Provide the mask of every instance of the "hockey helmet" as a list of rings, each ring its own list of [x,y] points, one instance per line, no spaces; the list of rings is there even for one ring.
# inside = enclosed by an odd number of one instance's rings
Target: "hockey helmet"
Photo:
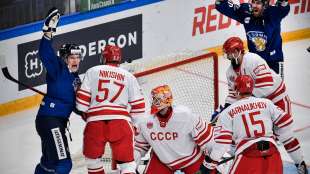
[[[80,55],[80,59],[82,59],[82,51],[80,47],[78,45],[74,44],[63,44],[59,50],[59,54],[61,58],[66,59],[67,59],[69,55]]]
[[[159,86],[153,89],[152,88],[151,95],[152,99],[151,108],[151,114],[155,114],[161,110],[172,105],[173,99],[171,90],[169,86],[167,85],[161,85],[163,86]]]
[[[224,56],[225,57],[229,60],[231,61],[233,67],[235,68],[240,66],[241,62],[240,58],[242,53],[243,55],[245,51],[244,48],[244,46],[242,40],[238,37],[230,37],[230,38],[226,40],[223,46]],[[235,51],[237,50],[238,52]]]
[[[108,45],[103,48],[102,49],[102,58],[104,63],[111,63],[120,64],[122,59],[122,54],[121,49],[117,46],[112,45]]]
[[[250,77],[252,76],[246,75],[242,75],[238,76],[235,80],[235,88],[237,92],[239,95],[242,94],[252,94],[254,87],[254,82],[252,78]]]
[[[224,53],[228,54],[231,53],[237,49],[237,50],[244,51],[244,46],[242,40],[238,37],[231,37],[225,41],[223,47],[223,49]]]

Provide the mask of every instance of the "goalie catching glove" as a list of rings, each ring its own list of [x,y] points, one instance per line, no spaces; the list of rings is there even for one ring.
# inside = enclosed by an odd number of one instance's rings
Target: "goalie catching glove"
[[[54,7],[51,9],[50,9],[48,13],[46,19],[45,17],[44,25],[42,29],[42,30],[45,34],[50,33],[50,36],[47,36],[51,38],[56,31],[57,26],[60,18],[60,14],[58,9]]]

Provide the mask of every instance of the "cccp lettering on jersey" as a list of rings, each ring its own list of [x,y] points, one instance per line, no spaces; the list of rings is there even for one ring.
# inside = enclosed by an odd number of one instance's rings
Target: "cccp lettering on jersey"
[[[176,140],[177,136],[178,138],[178,133],[176,132],[151,132],[150,134],[150,138],[153,140],[160,140],[158,141],[167,140]]]

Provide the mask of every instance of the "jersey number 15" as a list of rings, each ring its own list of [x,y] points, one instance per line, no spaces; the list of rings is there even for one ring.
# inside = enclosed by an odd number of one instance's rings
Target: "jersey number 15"
[[[265,128],[263,120],[257,119],[255,120],[254,116],[258,116],[260,115],[260,111],[255,111],[257,112],[250,112],[247,117],[245,114],[242,114],[242,119],[245,127],[246,133],[248,137],[260,137],[265,135]],[[252,129],[252,131],[250,131],[250,126]],[[260,129],[261,131],[258,130]]]

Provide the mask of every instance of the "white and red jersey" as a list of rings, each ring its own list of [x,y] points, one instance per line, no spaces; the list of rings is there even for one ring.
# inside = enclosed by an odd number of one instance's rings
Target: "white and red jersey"
[[[213,128],[203,118],[196,115],[187,107],[180,105],[176,106],[173,106],[171,115],[166,123],[160,121],[157,116],[149,115],[142,120],[138,125],[138,134],[135,138],[135,157],[137,152],[138,154],[143,156],[147,152],[149,148],[152,148],[153,152],[157,155],[160,161],[173,170],[182,169],[196,162],[202,155],[202,150],[211,148],[213,140]]]
[[[141,89],[138,83],[136,78],[130,73],[126,70],[119,67],[114,66],[110,65],[100,65],[91,68],[86,72],[81,86],[77,92],[76,105],[77,109],[86,113],[87,113],[87,122],[101,120],[123,119],[131,121],[131,116],[134,116],[136,114],[143,114],[145,111],[145,103],[143,94]]]
[[[270,99],[274,103],[276,103],[282,99],[287,96],[285,84],[283,82],[282,78],[271,69],[270,69],[265,60],[258,55],[253,53],[247,52],[249,53],[244,54],[242,62],[239,68],[235,70],[231,65],[226,71],[226,75],[228,83],[228,95],[225,102],[231,104],[236,101],[237,96],[235,89],[234,82],[237,76],[242,75],[247,75],[251,76],[255,83],[254,86],[253,95],[257,97]]]
[[[239,100],[228,107],[220,113],[219,120],[219,126],[221,126],[221,132],[214,138],[215,142],[221,144],[221,148],[217,147],[215,148],[219,150],[212,150],[210,157],[215,160],[219,160],[222,155],[233,143],[236,144],[235,156],[236,156],[255,143],[261,141],[268,141],[277,146],[275,139],[278,138],[283,143],[285,148],[296,161],[300,161],[302,157],[300,151],[297,152],[300,146],[292,131],[292,124],[293,120],[290,114],[286,113],[281,109],[273,104],[270,100],[262,98],[248,97]]]

